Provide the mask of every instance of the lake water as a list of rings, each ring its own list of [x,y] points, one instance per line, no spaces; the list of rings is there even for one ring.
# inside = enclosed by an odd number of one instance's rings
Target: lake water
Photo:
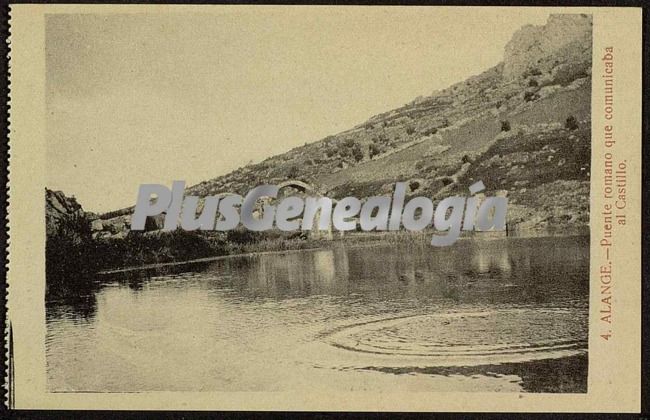
[[[589,238],[584,236],[562,237],[466,239],[444,249],[427,246],[381,246],[353,247],[337,244],[331,249],[243,256],[153,270],[98,276],[96,286],[74,297],[48,298],[46,346],[48,385],[51,391],[245,391],[332,390],[562,392],[586,392],[589,276]]]

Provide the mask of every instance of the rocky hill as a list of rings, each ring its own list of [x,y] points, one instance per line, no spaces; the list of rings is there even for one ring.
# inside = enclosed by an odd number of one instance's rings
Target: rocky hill
[[[522,27],[506,46],[502,63],[476,76],[377,116],[349,130],[297,148],[191,187],[189,193],[204,196],[228,191],[242,193],[261,183],[280,183],[289,179],[298,179],[314,185],[323,193],[336,198],[352,194],[362,197],[390,192],[395,181],[412,181],[412,194],[438,196],[443,192],[466,188],[468,176],[480,177],[491,190],[506,190],[524,213],[536,214],[534,227],[560,223],[587,224],[589,171],[592,26],[591,15],[551,15],[546,25]],[[552,209],[542,206],[545,197],[554,198],[561,185],[577,192],[580,198],[573,208]],[[496,146],[500,151],[500,163],[486,163],[488,155],[492,157]],[[515,223],[525,220],[515,214]]]
[[[245,193],[252,187],[265,183],[279,184],[288,180],[300,180],[312,185],[321,193],[336,198],[351,195],[363,197],[391,192],[395,181],[409,181],[412,195],[437,197],[454,192],[467,195],[466,188],[472,180],[482,179],[490,191],[507,192],[514,207],[509,213],[511,226],[518,225],[523,228],[587,224],[589,191],[592,16],[580,14],[550,15],[546,25],[522,27],[505,47],[503,62],[469,79],[415,100],[401,107],[375,116],[353,128],[256,163],[190,187],[187,194],[204,196],[227,192]],[[128,226],[128,216],[133,209],[123,209],[100,217],[110,224],[119,218],[119,225]],[[571,191],[573,202],[560,202],[561,192]]]
[[[49,236],[55,235],[63,229],[65,225],[71,221],[85,218],[91,213],[86,213],[74,197],[68,197],[61,191],[54,191],[46,188],[45,193],[46,234]]]
[[[592,21],[590,16],[578,14],[572,15],[551,15],[546,25],[542,26],[526,25],[516,32],[511,40],[505,47],[504,66],[503,74],[505,79],[510,80],[514,79],[527,71],[533,62],[542,73],[547,73],[554,69],[560,70],[563,66],[589,61],[591,56]],[[567,61],[559,67],[555,60],[559,54]]]

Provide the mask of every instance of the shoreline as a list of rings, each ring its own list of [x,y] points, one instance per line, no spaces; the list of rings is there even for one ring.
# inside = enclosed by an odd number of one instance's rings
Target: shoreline
[[[96,274],[101,276],[153,269],[165,267],[180,266],[198,263],[215,261],[237,257],[248,257],[260,255],[266,255],[306,251],[314,251],[330,249],[338,245],[347,246],[351,248],[361,248],[385,245],[391,245],[391,242],[383,240],[392,234],[354,234],[347,237],[324,241],[322,241],[324,246],[319,246],[304,248],[246,252],[206,257],[182,261],[174,261],[168,262],[147,264],[140,266],[131,266],[122,268],[106,270],[100,270]],[[513,235],[498,234],[494,232],[484,232],[485,236],[478,236],[479,240],[493,240],[509,238],[529,238],[588,236],[590,235],[589,229],[582,233],[578,233],[581,229],[564,234],[560,234],[546,231],[541,232],[532,230],[522,231],[517,232]],[[420,232],[407,239],[400,242],[415,244],[424,236],[429,237],[428,233]],[[458,237],[459,242],[461,240],[477,239],[476,235]],[[396,235],[391,238],[399,237]]]

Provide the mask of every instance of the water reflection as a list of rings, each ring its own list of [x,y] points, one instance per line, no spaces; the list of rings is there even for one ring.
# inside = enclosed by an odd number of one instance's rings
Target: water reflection
[[[586,385],[586,352],[589,257],[589,237],[466,239],[448,248],[433,248],[425,245],[354,247],[337,246],[331,249],[245,256],[97,277],[92,290],[47,297],[47,350],[49,383],[52,390],[109,390],[286,389],[304,386],[306,378],[323,381],[319,386],[335,388],[342,381],[367,384],[367,374],[373,378],[371,389],[380,389],[396,375],[408,383],[415,374],[425,389],[514,390],[554,392],[551,385],[532,385],[530,379],[556,375],[559,364],[571,364],[572,378],[561,380],[563,392],[583,392]],[[452,382],[463,376],[484,378],[481,386]],[[503,377],[484,376],[489,371]],[[379,361],[374,353],[385,354]],[[478,353],[490,356],[481,360]]]

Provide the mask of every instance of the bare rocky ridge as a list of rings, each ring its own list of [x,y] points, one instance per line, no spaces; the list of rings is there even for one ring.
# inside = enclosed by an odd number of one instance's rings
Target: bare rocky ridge
[[[592,16],[582,14],[568,15],[553,15],[549,17],[547,24],[543,26],[526,25],[515,33],[511,41],[506,45],[505,50],[503,75],[506,80],[513,80],[536,65],[540,71],[547,72],[558,65],[548,60],[549,56],[562,55],[565,61],[578,63],[582,62],[591,63]]]

